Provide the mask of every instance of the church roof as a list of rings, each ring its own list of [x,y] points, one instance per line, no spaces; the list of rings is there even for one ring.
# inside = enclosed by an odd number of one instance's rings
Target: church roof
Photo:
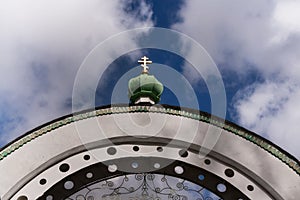
[[[87,110],[72,114],[61,117],[38,127],[26,133],[8,144],[4,147],[0,149],[0,161],[15,151],[36,138],[45,134],[60,127],[64,126],[73,122],[82,120],[93,117],[121,113],[148,112],[168,114],[181,116],[209,123],[213,125],[221,128],[231,133],[241,137],[255,144],[275,157],[295,171],[296,173],[300,175],[300,162],[293,156],[275,144],[253,132],[250,131],[231,122],[217,117],[205,112],[196,110],[193,109],[167,105],[162,105],[162,107],[148,106],[141,105],[129,106],[126,104],[121,104],[117,105],[108,105],[99,107],[94,110]]]
[[[115,151],[120,151],[124,148],[130,148],[115,161],[119,167],[140,162],[153,162],[150,166],[172,160],[171,168],[164,168],[155,169],[158,174],[164,174],[186,179],[203,186],[224,199],[232,199],[232,195],[244,199],[292,199],[299,195],[300,175],[299,161],[291,155],[276,145],[254,133],[225,120],[197,110],[166,105],[136,105],[131,106],[125,105],[109,105],[68,115],[52,121],[29,132],[2,148],[0,152],[0,196],[4,195],[2,199],[45,199],[52,191],[54,195],[71,195],[76,188],[85,187],[76,182],[73,190],[63,189],[61,184],[67,184],[69,180],[80,180],[81,184],[83,169],[87,176],[96,166],[103,168],[101,159],[109,159],[104,164],[114,157]],[[199,159],[199,153],[204,140],[206,132],[214,134],[214,130],[221,130],[221,135],[216,144],[204,159]],[[142,124],[150,113],[152,119],[163,122],[163,128],[154,131],[148,128],[137,130],[127,124],[132,117]],[[208,182],[201,182],[201,178],[192,179],[199,172],[203,173],[208,177],[217,177]],[[228,193],[215,188],[218,182],[226,185]],[[154,146],[157,151],[150,156],[148,149]],[[123,175],[116,172],[108,172],[107,176]],[[98,154],[103,156],[93,160],[91,157]],[[35,196],[38,192],[42,192],[42,198]],[[101,130],[95,130],[97,124],[101,126]],[[115,165],[109,165],[109,169],[114,170]],[[145,155],[150,157],[145,160],[141,160]],[[179,151],[179,158],[173,152]],[[133,136],[123,134],[127,132],[133,134]],[[135,155],[138,151],[143,154]],[[194,131],[196,135],[189,135]],[[95,151],[95,154],[87,155]],[[10,165],[14,166],[12,171]],[[145,153],[141,149],[146,149]],[[162,153],[160,148],[164,149]],[[136,170],[134,166],[132,170]]]

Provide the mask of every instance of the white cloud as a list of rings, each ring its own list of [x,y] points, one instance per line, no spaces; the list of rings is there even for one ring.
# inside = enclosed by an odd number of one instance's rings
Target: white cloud
[[[274,141],[286,150],[292,153],[299,158],[300,154],[298,146],[299,144],[299,125],[300,113],[296,111],[300,106],[300,87],[287,82],[282,83],[267,82],[250,86],[245,89],[240,91],[236,97],[237,100],[235,105],[238,115],[237,117],[239,122],[245,126],[260,133],[266,133],[262,136],[268,137],[271,141]]]
[[[296,0],[288,0],[284,1],[279,1],[274,12],[274,19],[283,27],[286,32],[291,32],[295,31],[300,32],[300,25],[299,21],[300,17],[299,6],[300,8],[300,2]]]
[[[192,0],[187,2],[180,12],[183,21],[173,26],[177,29],[191,36],[204,46],[216,63],[223,66],[222,70],[235,70],[239,76],[247,78],[247,72],[254,69],[258,71],[266,82],[260,83],[256,83],[246,88],[242,88],[234,99],[234,103],[238,123],[243,126],[264,135],[279,145],[284,147],[293,154],[300,158],[300,152],[296,145],[300,140],[300,135],[296,131],[300,129],[299,116],[294,113],[300,106],[300,80],[300,58],[299,54],[300,50],[300,14],[299,16],[300,5],[299,1],[293,0],[282,1],[272,0],[264,0],[242,1],[237,0],[225,1],[209,0],[211,1],[200,1]]]
[[[151,16],[152,12],[150,7],[144,1],[140,2],[140,12],[125,13],[124,6],[131,2],[120,0],[109,1],[101,0],[93,0],[89,1],[79,0],[71,0],[53,1],[49,0],[39,1],[29,0],[19,1],[0,1],[0,77],[0,132],[0,144],[8,141],[40,124],[70,112],[65,106],[71,98],[74,79],[77,71],[84,58],[94,46],[112,35],[131,28],[146,26],[152,26]],[[121,48],[126,48],[126,45],[135,45],[129,38]]]

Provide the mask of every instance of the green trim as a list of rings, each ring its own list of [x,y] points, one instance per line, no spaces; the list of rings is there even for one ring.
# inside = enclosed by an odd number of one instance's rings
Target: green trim
[[[181,116],[197,120],[208,123],[221,128],[241,137],[255,144],[270,153],[277,158],[287,165],[292,169],[300,176],[300,167],[298,163],[292,158],[287,155],[278,148],[270,143],[266,140],[252,134],[251,132],[234,127],[228,124],[224,120],[205,115],[200,112],[198,113],[194,113],[183,110],[178,110],[170,108],[159,107],[151,106],[145,106],[137,105],[135,106],[120,106],[100,109],[70,116],[45,126],[25,136],[3,149],[0,153],[0,161],[27,143],[35,139],[36,138],[56,129],[72,123],[78,121],[94,117],[100,116],[120,113],[139,112],[146,112],[161,113],[173,115]]]

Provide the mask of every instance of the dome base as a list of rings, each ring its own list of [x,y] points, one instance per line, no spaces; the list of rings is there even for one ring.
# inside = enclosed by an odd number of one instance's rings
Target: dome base
[[[153,105],[156,103],[148,97],[141,97],[137,99],[134,103],[136,104],[145,103],[149,103]]]

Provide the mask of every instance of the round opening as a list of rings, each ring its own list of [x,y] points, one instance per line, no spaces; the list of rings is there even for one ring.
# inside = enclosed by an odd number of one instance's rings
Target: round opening
[[[59,170],[62,172],[67,172],[70,168],[71,167],[67,164],[65,163],[61,165],[60,164]]]
[[[175,173],[179,174],[183,174],[184,170],[181,166],[176,166],[174,169]]]
[[[249,191],[253,191],[254,189],[255,188],[251,185],[248,185],[247,188]]]
[[[76,200],[86,200],[86,198],[82,195],[78,195],[77,197],[76,195]],[[88,199],[94,199],[89,197],[88,197]]]
[[[154,166],[154,168],[158,169],[159,167],[160,169],[160,164],[159,163],[155,163]]]
[[[18,199],[16,200],[28,200],[27,196],[22,196],[18,197]]]
[[[67,190],[71,190],[74,186],[74,183],[71,181],[66,181],[64,184],[64,188]]]
[[[139,151],[139,147],[138,146],[134,146],[133,149],[133,151],[137,151],[135,152]]]
[[[225,171],[225,175],[228,177],[233,177],[234,175],[234,171],[231,169],[226,169]]]
[[[217,185],[217,189],[218,191],[223,193],[224,192],[225,192],[227,188],[226,187],[224,184],[221,183]]]
[[[212,163],[211,162],[209,159],[205,159],[204,162],[207,166],[208,165]]]
[[[185,150],[183,149],[179,151],[179,155],[182,157],[184,157],[184,158],[188,156],[188,152]]]
[[[86,174],[86,177],[89,179],[93,177],[93,173],[90,172]]]
[[[107,149],[107,153],[110,155],[115,155],[117,150],[115,150],[117,149],[113,147],[110,147]]]
[[[163,147],[157,147],[157,151],[160,152],[162,152],[163,151]]]
[[[131,164],[132,168],[136,168],[135,169],[139,167],[139,164],[136,162],[134,162]]]
[[[53,196],[52,195],[48,195],[46,198],[46,200],[53,200]]]
[[[113,172],[117,171],[118,167],[114,164],[108,166],[108,170],[109,172]]]
[[[48,182],[47,181],[46,179],[42,179],[38,182],[42,185],[44,185]]]
[[[201,182],[202,181],[205,179],[205,176],[201,174],[198,176],[198,178]]]
[[[84,155],[83,159],[84,157],[84,160],[90,160],[90,155]]]

